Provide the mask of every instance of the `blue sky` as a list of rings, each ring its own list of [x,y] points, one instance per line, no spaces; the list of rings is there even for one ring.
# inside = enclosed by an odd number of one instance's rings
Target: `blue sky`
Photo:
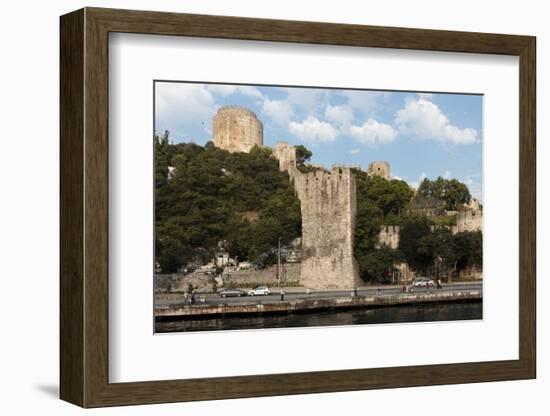
[[[273,147],[278,140],[296,144],[303,144],[314,153],[311,162],[329,167],[334,164],[359,164],[365,169],[371,161],[386,160],[390,163],[392,176],[405,180],[415,188],[424,177],[432,179],[440,176],[459,179],[469,186],[472,195],[482,200],[482,95],[355,90],[193,83],[156,81],[155,86],[155,131],[169,130],[172,142],[194,142],[202,145],[211,139],[212,119],[218,108],[225,105],[239,105],[254,111],[264,124],[264,144]]]

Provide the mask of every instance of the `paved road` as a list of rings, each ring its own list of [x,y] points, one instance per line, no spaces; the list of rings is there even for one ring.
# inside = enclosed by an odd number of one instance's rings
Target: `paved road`
[[[274,288],[271,295],[263,296],[250,296],[221,298],[218,294],[197,295],[197,303],[214,304],[225,303],[229,304],[267,302],[271,302],[280,301],[280,294],[277,288]],[[311,299],[322,299],[351,296],[351,290],[337,290],[313,291],[309,294],[306,294],[305,290],[300,288],[290,288],[285,290],[285,300]],[[482,282],[468,282],[464,283],[443,284],[441,289],[432,288],[428,291],[424,288],[415,288],[413,293],[440,292],[450,292],[482,290]],[[366,288],[360,288],[357,292],[358,296],[391,295],[402,293],[402,286]],[[155,302],[157,306],[175,306],[183,303],[183,294],[180,299],[162,299]]]

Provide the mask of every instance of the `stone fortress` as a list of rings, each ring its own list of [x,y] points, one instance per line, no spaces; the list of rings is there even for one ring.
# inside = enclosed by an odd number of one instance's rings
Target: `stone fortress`
[[[212,140],[215,146],[226,150],[230,152],[248,152],[255,146],[263,146],[263,124],[252,111],[236,106],[226,106],[219,109],[213,119],[213,136]]]
[[[324,288],[347,289],[360,286],[359,268],[353,254],[356,208],[356,187],[353,169],[361,168],[356,165],[333,165],[330,172],[319,166],[313,165],[316,169],[306,174],[297,169],[296,147],[284,142],[278,142],[272,151],[279,164],[280,171],[287,172],[291,179],[301,204],[302,226],[302,259],[300,267],[300,284],[306,287],[319,289]],[[213,143],[218,147],[231,152],[249,152],[255,145],[263,147],[263,125],[252,111],[236,106],[228,106],[219,109],[213,120]],[[478,202],[473,199],[471,209],[456,213],[457,225],[452,228],[453,232],[480,230],[482,226],[482,212]],[[383,226],[379,235],[380,243],[396,248],[399,243],[399,227]],[[369,164],[366,174],[380,176],[386,179],[391,179],[389,162],[377,161]],[[407,265],[399,265],[402,270],[401,279],[411,279],[411,273]]]

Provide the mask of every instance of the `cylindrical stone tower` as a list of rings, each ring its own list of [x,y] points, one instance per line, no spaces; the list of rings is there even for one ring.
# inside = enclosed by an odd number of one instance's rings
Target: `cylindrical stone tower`
[[[235,106],[226,106],[219,109],[213,120],[213,141],[214,145],[230,152],[248,152],[256,145],[263,146],[263,127],[262,123],[253,112],[244,108]]]

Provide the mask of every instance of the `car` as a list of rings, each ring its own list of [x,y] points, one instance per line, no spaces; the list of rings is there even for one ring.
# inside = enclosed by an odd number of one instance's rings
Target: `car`
[[[416,278],[412,285],[412,287],[431,287],[435,286],[435,281],[434,283],[433,279],[426,277],[420,277]]]
[[[268,287],[264,286],[259,286],[261,287],[256,287],[256,288],[249,291],[248,294],[249,296],[262,295],[266,296],[270,294],[270,291]]]
[[[219,292],[219,296],[223,298],[230,297],[239,297],[246,296],[246,292],[242,290],[238,289],[224,289]]]

